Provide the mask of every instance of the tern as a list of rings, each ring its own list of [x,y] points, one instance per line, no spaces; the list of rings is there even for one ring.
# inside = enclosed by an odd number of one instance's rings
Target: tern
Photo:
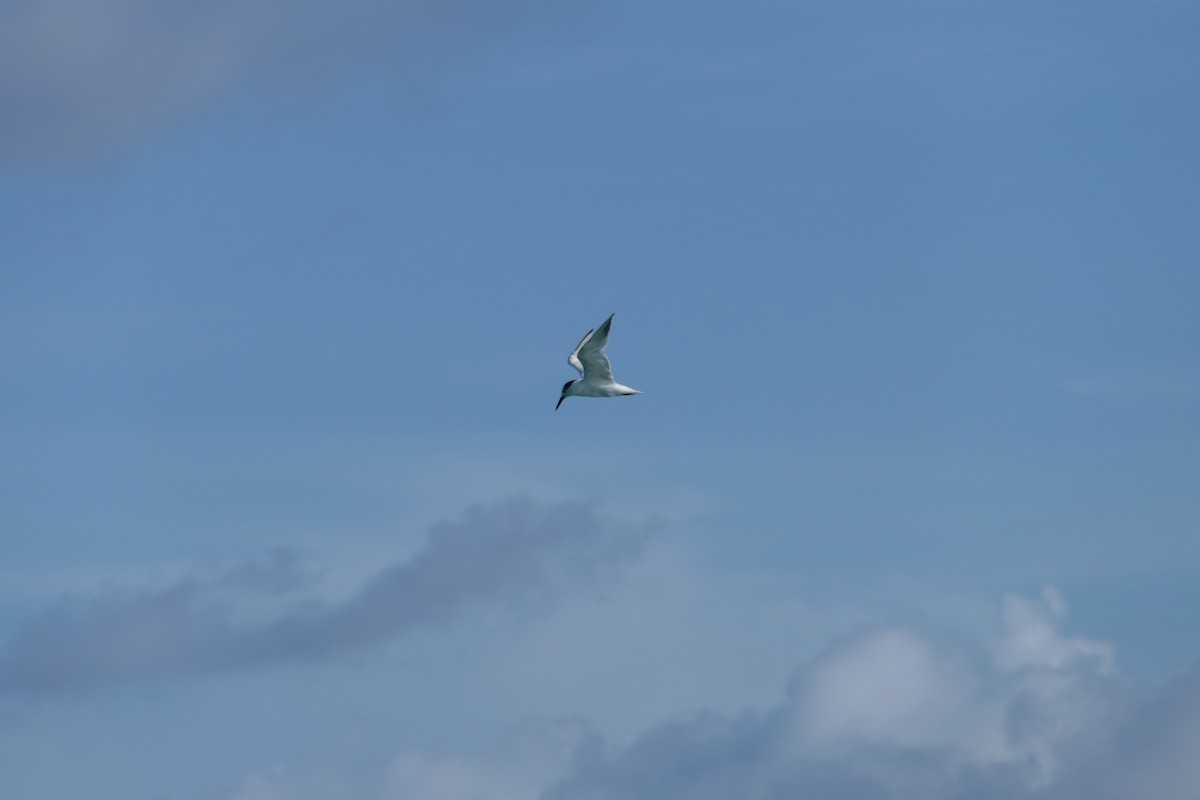
[[[568,358],[568,363],[580,373],[581,379],[568,381],[563,387],[560,398],[555,408],[556,412],[567,396],[600,397],[609,397],[635,395],[642,392],[614,382],[610,361],[605,353],[612,321],[614,314],[610,316],[598,329],[589,330]]]

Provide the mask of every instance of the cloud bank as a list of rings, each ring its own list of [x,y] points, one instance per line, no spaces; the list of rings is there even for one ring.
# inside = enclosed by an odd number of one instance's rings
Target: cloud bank
[[[163,129],[250,85],[268,95],[326,85],[363,66],[375,66],[392,85],[424,79],[449,59],[459,58],[500,36],[542,4],[533,0],[501,3],[484,0],[398,0],[347,0],[336,5],[309,0],[221,0],[205,3],[164,3],[151,0],[19,0],[0,5],[0,159],[29,163],[71,162],[112,151]]]
[[[874,630],[849,638],[797,672],[780,707],[735,717],[703,712],[653,728],[626,746],[607,747],[596,738],[578,751],[569,775],[541,795],[546,800],[605,800],[743,798],[747,800],[835,797],[845,800],[1080,800],[1084,798],[1186,800],[1200,783],[1200,670],[1165,688],[1155,700],[1139,702],[1112,670],[1113,649],[1104,643],[1062,636],[1056,628],[1066,610],[1052,589],[1042,599],[1006,598],[1002,634],[975,642],[955,642],[904,626]]]
[[[501,797],[513,800],[803,800],[822,798],[849,800],[1195,800],[1200,773],[1200,666],[1151,693],[1140,692],[1116,673],[1112,645],[1061,633],[1067,609],[1053,589],[1036,598],[1006,596],[998,628],[953,635],[921,626],[897,625],[863,630],[840,641],[796,671],[779,705],[732,715],[701,711],[663,722],[625,743],[611,744],[580,720],[534,720],[505,738],[500,751],[470,756],[413,751],[381,757],[368,765],[335,752],[293,763],[280,763],[246,776],[229,800],[261,800],[349,795],[369,800],[407,796],[436,800]]]
[[[0,652],[0,692],[56,693],[114,683],[226,671],[278,662],[322,660],[421,628],[443,624],[475,609],[536,603],[613,572],[636,557],[650,534],[649,526],[620,524],[600,515],[593,503],[573,502],[540,505],[526,499],[512,499],[470,509],[457,519],[434,525],[424,547],[409,559],[387,565],[348,599],[334,604],[313,599],[311,578],[287,555],[243,565],[211,579],[188,578],[161,590],[136,593],[117,591],[91,598],[66,600],[21,627]],[[265,598],[274,610],[262,618],[236,602],[247,597]]]

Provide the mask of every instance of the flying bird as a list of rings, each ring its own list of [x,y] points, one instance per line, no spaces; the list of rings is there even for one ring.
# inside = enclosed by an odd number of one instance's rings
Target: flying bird
[[[568,358],[568,363],[580,373],[581,379],[568,381],[563,387],[561,395],[555,409],[557,411],[562,402],[569,396],[598,397],[611,397],[641,394],[642,392],[614,382],[610,361],[605,353],[612,321],[614,314],[610,316],[598,329],[589,330]]]

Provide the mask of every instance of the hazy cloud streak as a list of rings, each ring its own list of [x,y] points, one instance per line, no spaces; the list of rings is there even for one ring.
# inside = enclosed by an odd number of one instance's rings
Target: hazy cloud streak
[[[441,624],[471,609],[541,600],[612,572],[637,556],[649,534],[649,526],[618,524],[600,515],[592,503],[574,502],[539,505],[525,499],[511,499],[491,505],[473,507],[460,518],[433,526],[425,547],[408,559],[388,565],[351,597],[340,603],[323,603],[302,592],[309,582],[289,558],[239,567],[214,579],[186,579],[164,589],[140,593],[116,592],[94,598],[67,600],[18,629],[0,656],[0,690],[52,693],[116,682],[232,670],[261,664],[322,659],[425,626]],[[286,604],[286,610],[259,621],[244,622],[245,613],[229,603],[230,592],[249,592]]]

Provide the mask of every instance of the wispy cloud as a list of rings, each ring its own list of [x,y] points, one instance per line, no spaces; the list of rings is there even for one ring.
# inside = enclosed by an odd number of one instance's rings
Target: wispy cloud
[[[420,628],[441,624],[477,608],[539,601],[608,574],[637,556],[651,531],[648,525],[621,524],[602,516],[592,503],[574,502],[540,505],[526,499],[514,499],[472,508],[457,519],[434,525],[425,546],[410,558],[387,565],[348,599],[333,604],[315,599],[311,578],[287,555],[236,567],[215,577],[185,579],[163,589],[143,592],[116,591],[90,598],[65,600],[17,630],[0,654],[0,692],[54,693],[119,682],[225,671],[277,662],[321,660]],[[248,594],[267,598],[275,612],[250,616],[237,603]]]
[[[0,7],[0,159],[49,164],[82,159],[127,145],[177,122],[247,85],[277,93],[324,85],[373,60],[385,69],[385,78],[398,85],[427,75],[447,58],[459,57],[503,33],[541,4],[535,0],[501,3],[484,0],[453,0],[449,2],[356,0],[331,5],[309,0],[287,3],[272,0],[222,0],[201,4],[160,3],[149,0],[19,0]]]

